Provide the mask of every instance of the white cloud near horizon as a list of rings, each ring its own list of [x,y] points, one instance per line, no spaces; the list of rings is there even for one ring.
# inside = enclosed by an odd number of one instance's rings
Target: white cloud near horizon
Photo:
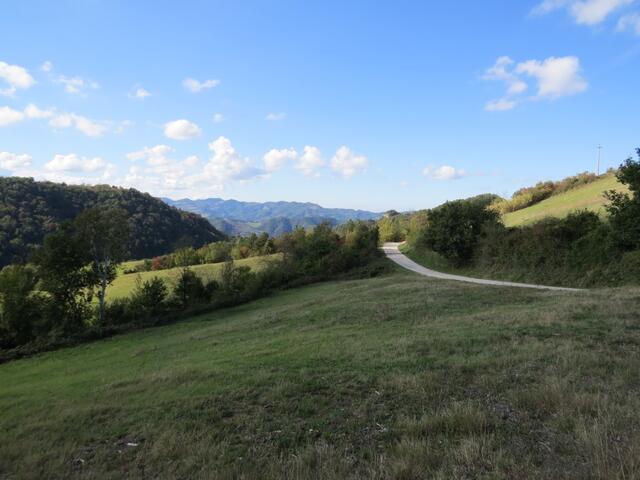
[[[216,79],[209,79],[201,82],[193,78],[187,78],[183,80],[183,86],[188,90],[193,93],[198,93],[204,90],[216,87],[220,84],[220,80]]]
[[[45,170],[55,172],[95,172],[99,170],[104,170],[107,166],[107,162],[103,158],[99,157],[90,158],[84,157],[80,157],[73,153],[64,155],[56,154],[53,159],[44,166]]]
[[[9,85],[4,88],[0,88],[0,95],[12,97],[18,89],[28,89],[36,83],[34,79],[30,74],[27,69],[21,66],[9,64],[3,61],[0,61],[0,82]]]
[[[636,0],[545,0],[535,6],[532,12],[535,15],[544,15],[559,9],[566,9],[577,24],[591,26],[597,25],[605,21],[611,15],[618,10],[633,3]]]
[[[499,81],[505,84],[507,89],[503,97],[486,103],[485,110],[493,112],[510,110],[514,108],[524,100],[554,100],[584,92],[588,87],[588,82],[582,77],[581,72],[580,60],[576,56],[556,57],[550,57],[542,61],[536,60],[530,60],[516,64],[512,59],[506,56],[502,56],[497,59],[493,66],[488,69],[482,77],[482,80]],[[526,81],[530,79],[535,82],[536,94],[525,98],[524,93],[530,88]]]
[[[448,165],[441,165],[443,166],[435,167],[429,166],[423,169],[423,175],[434,180],[442,181],[459,179],[468,175],[465,170],[456,168]]]
[[[263,159],[266,171],[273,172],[281,168],[287,160],[295,160],[299,157],[297,151],[293,148],[286,148],[282,149],[271,149],[264,155]]]
[[[317,176],[317,170],[325,165],[320,149],[314,146],[306,145],[303,150],[302,154],[298,159],[295,165],[296,169],[301,171],[306,176]]]
[[[349,147],[344,145],[339,147],[332,159],[330,164],[331,168],[340,174],[343,178],[348,179],[352,178],[355,174],[364,170],[368,165],[368,159],[364,156],[353,153]]]
[[[16,154],[2,151],[0,154],[0,169],[11,171],[12,173],[28,167],[32,164],[32,156],[25,154]]]
[[[179,119],[166,123],[164,126],[164,133],[166,137],[176,140],[185,140],[197,137],[201,134],[201,130],[198,125],[185,119]]]

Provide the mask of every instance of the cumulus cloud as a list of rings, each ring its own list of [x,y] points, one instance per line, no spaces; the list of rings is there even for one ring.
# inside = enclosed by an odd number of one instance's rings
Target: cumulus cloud
[[[25,107],[24,113],[27,118],[34,119],[42,119],[51,118],[54,114],[54,110],[41,110],[35,105],[31,103]]]
[[[149,97],[153,95],[147,90],[141,87],[136,87],[133,92],[129,93],[129,98],[140,100],[144,100],[144,99]]]
[[[5,107],[0,107],[0,127],[8,126],[8,125],[22,121],[25,117],[25,114],[21,111],[15,110],[7,106],[3,106]]]
[[[529,87],[525,80],[534,80],[537,93],[527,99],[534,100],[546,99],[551,100],[584,92],[588,87],[587,81],[581,76],[580,60],[576,56],[558,57],[549,57],[543,61],[535,60],[530,60],[516,64],[511,58],[504,56],[498,58],[493,66],[486,71],[482,78],[486,80],[502,81],[507,87],[504,97],[489,101],[485,106],[486,111],[501,111],[510,110],[526,99],[523,94]]]
[[[348,147],[343,145],[336,152],[331,161],[330,167],[346,179],[352,178],[357,173],[365,169],[368,164],[368,160],[365,156],[354,154]]]
[[[280,121],[286,119],[286,113],[282,112],[278,113],[268,113],[265,118],[269,121]]]
[[[53,69],[53,64],[52,62],[47,60],[40,67],[43,72],[48,73],[52,71]]]
[[[45,164],[45,170],[56,172],[95,172],[99,170],[104,170],[107,165],[106,161],[100,157],[89,158],[85,157],[80,157],[73,153],[65,155],[58,154],[49,162]]]
[[[35,80],[33,78],[25,68],[17,65],[12,65],[0,60],[0,82],[8,86],[4,88],[0,88],[0,95],[9,96],[13,96],[18,89],[25,89],[29,88],[35,84]]]
[[[0,169],[4,169],[13,172],[18,171],[21,169],[26,168],[30,166],[32,161],[32,157],[26,154],[16,154],[8,152],[0,152]]]
[[[238,154],[229,139],[222,135],[208,145],[209,149],[212,153],[211,157],[204,167],[203,172],[203,179],[209,179],[222,183],[229,180],[246,180],[258,176],[263,175],[264,171],[252,166],[249,159]]]
[[[73,113],[61,113],[59,114],[55,114],[49,121],[49,125],[55,129],[75,128],[75,129],[89,137],[100,137],[108,130],[108,126],[102,122],[97,122],[86,117]]]
[[[97,82],[89,80],[85,80],[84,78],[77,76],[72,77],[68,77],[64,75],[59,75],[54,81],[63,85],[65,92],[72,94],[86,95],[88,90],[94,90],[99,88],[99,84]]]
[[[631,4],[635,0],[545,0],[533,8],[533,13],[537,15],[543,15],[559,9],[566,9],[577,24],[592,26],[599,24],[606,20],[613,13],[623,7]]]
[[[164,127],[164,133],[166,137],[176,140],[185,140],[197,137],[201,134],[201,130],[198,125],[185,119],[180,119],[166,123]]]
[[[264,155],[263,159],[264,161],[266,171],[272,172],[278,170],[288,160],[293,160],[297,159],[298,155],[297,151],[292,148],[284,149],[272,149]]]
[[[446,165],[441,166],[437,167],[427,166],[423,171],[423,175],[434,180],[450,180],[459,179],[464,177],[468,174],[462,169],[458,169],[454,167]]]
[[[215,113],[213,116],[213,122],[216,123],[220,123],[224,121],[224,117],[222,113]]]
[[[169,162],[168,155],[173,151],[172,147],[162,144],[160,144],[153,147],[145,147],[141,150],[126,154],[126,158],[131,161],[135,161],[143,159],[150,165],[162,165]]]
[[[320,151],[316,146],[304,146],[303,153],[296,163],[295,168],[301,171],[304,175],[309,176],[317,175],[317,170],[325,165],[325,164]]]
[[[630,31],[636,35],[640,36],[640,13],[633,13],[624,16],[620,18],[617,24],[617,31]]]
[[[220,84],[220,80],[215,79],[211,79],[203,81],[202,82],[192,78],[186,78],[183,82],[183,86],[187,89],[193,93],[198,93],[204,90],[216,87]]]

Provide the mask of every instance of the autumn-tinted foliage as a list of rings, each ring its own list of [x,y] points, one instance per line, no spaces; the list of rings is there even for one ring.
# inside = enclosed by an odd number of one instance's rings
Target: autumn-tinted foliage
[[[0,179],[0,267],[9,263],[26,261],[33,248],[41,244],[45,235],[53,232],[64,221],[73,219],[81,212],[92,207],[121,209],[126,211],[131,227],[131,237],[128,248],[131,258],[148,258],[174,251],[177,246],[186,244],[198,247],[225,237],[208,222],[197,214],[185,212],[169,206],[159,199],[133,189],[118,188],[105,185],[95,186],[78,186],[46,182],[37,182],[30,178],[4,177]]]

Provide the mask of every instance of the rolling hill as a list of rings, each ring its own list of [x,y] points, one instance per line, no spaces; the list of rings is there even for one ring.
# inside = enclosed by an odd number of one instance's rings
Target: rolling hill
[[[640,331],[637,327],[637,288],[595,291],[582,295],[475,286],[427,279],[410,273],[400,272],[372,279],[326,283],[286,291],[236,308],[221,310],[168,326],[151,328],[0,365],[0,478],[254,478],[269,479],[568,478],[637,478],[640,437],[638,382]]]
[[[504,214],[502,218],[506,226],[510,227],[531,224],[548,216],[560,218],[567,216],[570,212],[583,209],[603,213],[606,202],[604,192],[611,190],[627,191],[626,187],[619,183],[615,176],[611,174],[591,183],[548,198],[538,203],[523,209]]]
[[[83,186],[35,181],[31,178],[0,177],[0,267],[12,262],[25,261],[34,247],[38,246],[46,234],[52,232],[61,222],[75,218],[84,209],[97,206],[122,208],[127,211],[132,229],[129,251],[132,258],[146,258],[171,252],[177,244],[185,242],[197,246],[223,239],[224,235],[198,214],[179,210],[148,194],[132,189],[113,187],[107,185]]]
[[[185,199],[175,200],[163,198],[166,203],[186,211],[197,213],[208,219],[216,228],[229,235],[242,235],[266,232],[273,236],[292,231],[297,225],[305,228],[312,227],[324,222],[328,222],[332,225],[338,225],[350,220],[371,220],[380,218],[381,214],[369,211],[337,208],[325,208],[313,203],[291,202],[246,202],[216,198],[197,200]]]

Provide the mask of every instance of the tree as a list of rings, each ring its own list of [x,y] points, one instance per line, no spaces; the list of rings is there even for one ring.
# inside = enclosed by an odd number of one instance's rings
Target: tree
[[[439,253],[457,265],[462,265],[468,263],[472,257],[476,246],[484,228],[491,225],[496,225],[500,223],[499,216],[496,212],[487,208],[495,198],[484,195],[464,200],[448,202],[428,212],[428,225],[420,239],[426,246]]]
[[[0,347],[14,347],[27,343],[37,335],[36,331],[42,318],[44,300],[34,291],[38,280],[35,270],[29,266],[17,265],[10,265],[0,271]]]
[[[632,196],[626,193],[619,192],[612,190],[605,194],[610,203],[606,208],[610,216],[610,221],[615,243],[621,248],[625,250],[630,250],[640,248],[640,148],[636,150],[638,161],[628,158],[620,167],[616,174],[619,181],[628,186]]]
[[[89,304],[93,296],[93,288],[95,284],[95,276],[88,266],[89,262],[87,252],[84,244],[76,234],[72,224],[68,222],[63,224],[53,233],[46,236],[42,246],[34,252],[33,261],[38,269],[38,273],[41,279],[41,288],[51,296],[53,311],[50,316],[57,319],[56,325],[61,331],[62,335],[76,332],[81,329],[88,315]]]
[[[74,225],[81,248],[85,248],[98,289],[99,309],[99,322],[103,322],[105,299],[107,286],[115,279],[117,266],[126,258],[128,251],[127,246],[129,242],[130,230],[126,212],[120,209],[106,209],[92,208],[84,211],[75,218]]]

